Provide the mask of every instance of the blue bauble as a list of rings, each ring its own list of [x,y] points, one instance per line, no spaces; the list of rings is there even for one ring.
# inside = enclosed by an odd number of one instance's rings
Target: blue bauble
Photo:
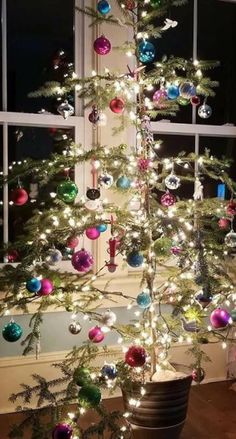
[[[167,88],[167,93],[168,99],[173,100],[177,99],[178,98],[180,93],[179,91],[179,87],[176,85],[173,84],[171,85]]]
[[[138,304],[140,308],[144,309],[148,308],[151,304],[151,298],[149,293],[145,292],[141,292],[137,297],[137,304]]]
[[[190,99],[192,97],[196,96],[196,87],[190,82],[186,82],[182,84],[181,85],[179,88],[180,96],[186,99]]]
[[[29,292],[33,293],[37,293],[41,288],[41,281],[38,279],[36,278],[33,278],[29,279],[26,283],[26,287]]]
[[[105,224],[101,224],[97,226],[96,225],[96,229],[101,233],[105,232],[107,229],[107,225]]]
[[[107,379],[114,380],[116,378],[117,374],[117,370],[115,365],[113,364],[107,364],[103,366],[101,370],[101,373],[104,378],[109,378]]]
[[[111,9],[111,6],[107,0],[100,0],[97,5],[97,11],[103,15],[105,15],[109,13]]]
[[[122,177],[119,177],[116,183],[116,186],[121,189],[129,189],[131,185],[131,182],[129,178],[125,176],[120,176]]]
[[[140,267],[143,263],[143,259],[144,261],[143,255],[137,251],[136,252],[135,250],[128,254],[127,259],[127,263],[132,267]]]
[[[2,331],[2,335],[5,340],[9,342],[15,342],[20,339],[21,336],[23,332],[21,326],[16,323],[12,321],[5,325]]]
[[[156,53],[155,46],[151,43],[147,41],[143,41],[139,44],[138,49],[139,60],[143,63],[149,63],[153,62]]]

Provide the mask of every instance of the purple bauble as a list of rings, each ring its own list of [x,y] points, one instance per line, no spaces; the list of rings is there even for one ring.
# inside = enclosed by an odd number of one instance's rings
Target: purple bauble
[[[95,52],[99,55],[104,55],[108,54],[111,50],[111,44],[109,40],[103,35],[102,36],[97,38],[94,43],[94,48]]]
[[[101,329],[100,327],[96,326],[89,330],[89,334],[88,335],[90,340],[94,343],[100,343],[104,338],[104,334]]]
[[[176,256],[179,256],[180,255],[182,250],[181,248],[177,246],[173,246],[172,248],[171,246],[171,253]]]
[[[176,197],[168,191],[163,195],[162,194],[161,201],[162,206],[167,207],[169,207],[175,204],[176,202]]]
[[[211,313],[210,319],[211,323],[211,324],[214,329],[218,329],[226,327],[229,323],[230,317],[231,317],[228,311],[224,309],[218,308]]]
[[[52,432],[52,439],[70,439],[72,438],[73,430],[71,426],[65,423],[60,423],[58,424],[57,424]]]
[[[98,239],[100,235],[100,231],[95,227],[91,227],[91,228],[86,229],[85,234],[86,232],[86,235],[89,239],[94,240]]]
[[[71,261],[73,266],[77,271],[82,272],[88,272],[91,268],[94,262],[93,257],[90,253],[83,249],[81,249],[73,254],[72,259]]]
[[[155,92],[153,96],[153,102],[154,106],[161,108],[165,108],[166,105],[165,102],[168,98],[166,90],[160,89]]]
[[[52,281],[46,278],[45,278],[41,280],[41,287],[37,294],[37,295],[42,296],[46,296],[52,293],[54,288]]]

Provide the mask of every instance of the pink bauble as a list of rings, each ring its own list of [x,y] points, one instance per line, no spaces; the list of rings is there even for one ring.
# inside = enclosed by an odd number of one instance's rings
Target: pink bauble
[[[42,296],[46,296],[52,293],[54,288],[52,281],[46,278],[45,278],[41,280],[41,288],[37,294],[37,295]]]
[[[219,228],[224,230],[229,228],[230,224],[230,221],[226,218],[220,218],[218,222],[218,224]]]
[[[138,160],[138,170],[139,168],[140,172],[144,172],[148,170],[149,169],[151,164],[151,160],[150,159],[140,158]]]
[[[125,107],[125,103],[123,99],[118,97],[117,97],[113,99],[112,99],[109,104],[111,111],[117,114],[121,113],[123,112]]]
[[[175,204],[176,202],[176,197],[168,191],[166,191],[166,193],[162,195],[161,200],[161,202],[162,206],[167,207],[169,207]]]
[[[230,200],[230,201],[226,207],[226,211],[228,215],[230,215],[235,216],[236,214],[236,202],[234,200]]]
[[[90,340],[94,343],[100,343],[104,338],[104,334],[101,329],[100,327],[96,326],[89,330],[89,334],[88,335]]]
[[[229,323],[230,317],[231,317],[228,311],[224,309],[218,308],[211,313],[210,319],[211,323],[211,324],[214,329],[218,329],[226,327]]]
[[[77,247],[79,243],[79,239],[75,236],[71,236],[67,238],[66,245],[67,247],[73,249]]]
[[[172,254],[176,256],[180,255],[182,250],[180,247],[175,246],[174,245],[171,249]]]
[[[21,206],[27,203],[28,199],[28,194],[25,189],[21,188],[17,188],[13,190],[11,194],[11,199],[14,203],[14,205],[19,206]]]
[[[71,262],[72,262],[72,265],[77,271],[82,272],[88,272],[91,268],[94,262],[93,257],[90,253],[83,249],[81,249],[73,254]]]
[[[99,55],[104,55],[108,54],[111,50],[111,44],[109,40],[103,35],[102,36],[97,38],[94,43],[94,48],[95,52]]]
[[[168,98],[166,90],[160,89],[155,92],[153,96],[153,102],[154,106],[161,108],[165,108],[166,104],[165,102]]]
[[[92,240],[94,240],[98,239],[100,235],[100,231],[95,227],[91,227],[91,228],[86,229],[85,233],[88,238]]]

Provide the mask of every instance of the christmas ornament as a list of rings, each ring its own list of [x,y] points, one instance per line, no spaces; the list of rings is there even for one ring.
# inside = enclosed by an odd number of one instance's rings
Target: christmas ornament
[[[142,254],[135,250],[132,251],[132,252],[128,254],[127,259],[127,264],[134,268],[136,267],[140,267],[143,263],[144,259]]]
[[[77,185],[73,182],[69,180],[65,180],[58,185],[57,190],[57,195],[59,199],[67,203],[72,203],[75,199],[78,193],[78,189]]]
[[[110,101],[109,108],[110,106],[111,111],[117,114],[121,113],[123,112],[125,107],[125,103],[123,99],[121,98],[116,97]]]
[[[88,335],[90,340],[94,343],[98,343],[102,342],[104,338],[104,334],[101,329],[100,327],[96,326],[89,330],[89,334]]]
[[[170,253],[170,249],[172,245],[172,241],[170,238],[163,236],[155,241],[153,249],[157,257],[168,257]]]
[[[198,112],[199,117],[203,119],[208,119],[212,114],[212,108],[208,105],[205,103],[199,107]]]
[[[166,1],[167,0],[150,0],[151,7],[152,6],[156,8],[160,7],[164,5],[165,5]]]
[[[73,249],[77,247],[79,243],[79,239],[75,236],[71,236],[67,238],[66,245],[68,248]]]
[[[228,311],[219,307],[212,312],[210,316],[210,320],[211,324],[214,329],[220,329],[226,327],[229,323],[230,317],[231,317]]]
[[[88,118],[91,123],[95,125],[96,125],[99,119],[99,113],[97,107],[94,105],[92,108],[92,110],[90,114],[89,112]]]
[[[30,188],[29,197],[32,199],[36,199],[38,197],[39,191],[38,189],[39,187],[38,183],[30,183]]]
[[[11,199],[16,206],[21,206],[27,203],[28,199],[28,194],[25,189],[19,187],[15,189],[11,192]]]
[[[197,96],[193,96],[191,99],[191,104],[194,106],[198,106],[200,103],[200,98]]]
[[[108,266],[108,270],[110,273],[114,273],[116,271],[117,265],[115,262],[116,251],[120,243],[120,242],[119,238],[113,238],[113,237],[109,239],[109,246],[108,250],[107,250],[110,256],[110,260],[107,262],[106,263],[107,268]]]
[[[76,335],[80,333],[82,329],[82,328],[79,322],[73,322],[69,325],[68,329],[71,334]]]
[[[106,231],[107,229],[107,225],[105,224],[101,224],[96,227],[99,232],[102,233]]]
[[[197,294],[196,299],[202,307],[203,309],[207,307],[212,301],[212,297],[211,296],[207,294],[207,295],[203,293],[199,293],[201,294]]]
[[[3,337],[6,341],[11,342],[15,342],[19,340],[22,335],[23,331],[20,325],[16,323],[13,321],[11,321],[3,327],[2,334]]]
[[[168,191],[165,191],[167,192],[163,194],[161,198],[161,202],[162,206],[167,207],[169,207],[175,204],[176,202],[176,197]]]
[[[100,190],[96,188],[90,188],[88,189],[87,190],[86,195],[88,199],[93,200],[99,199],[101,195]]]
[[[220,218],[218,222],[218,224],[219,228],[223,230],[228,229],[230,225],[230,221],[226,218]]]
[[[138,168],[140,172],[145,172],[149,169],[151,165],[151,161],[150,159],[140,158],[138,160]]]
[[[97,5],[97,11],[103,15],[105,15],[109,13],[111,9],[111,6],[107,0],[100,0]]]
[[[137,304],[138,304],[140,308],[144,309],[149,308],[149,307],[151,304],[151,298],[149,293],[145,292],[141,292],[137,297]]]
[[[177,100],[178,104],[182,105],[180,106],[185,106],[189,105],[190,102],[189,99],[186,99],[180,96],[179,96]]]
[[[91,383],[91,374],[90,370],[84,367],[78,367],[74,372],[73,378],[77,385],[81,387],[85,386]]]
[[[102,316],[101,321],[104,326],[111,327],[116,323],[117,318],[116,314],[109,309],[105,311],[105,312]]]
[[[166,102],[165,102],[167,99],[168,98],[166,90],[162,89],[160,89],[155,92],[152,99],[153,99],[153,103],[155,107],[157,107],[161,109],[166,107]]]
[[[171,28],[175,28],[178,24],[178,22],[174,20],[168,19],[170,18],[166,18],[164,21],[164,26],[162,28],[163,31],[167,30]]]
[[[93,256],[90,253],[83,249],[81,249],[73,254],[71,262],[72,262],[72,265],[77,271],[82,272],[87,272],[92,269],[91,268],[94,262]]]
[[[116,186],[120,189],[126,190],[130,188],[131,184],[131,182],[129,178],[125,176],[120,176],[122,177],[119,177],[116,183]]]
[[[232,321],[235,322],[236,322],[236,309],[232,310],[231,311],[230,313]]]
[[[85,233],[88,238],[92,240],[95,240],[99,238],[100,234],[99,230],[95,227],[91,227],[91,228],[86,229]]]
[[[229,215],[235,216],[236,214],[236,204],[234,200],[230,200],[230,201],[226,207],[226,213]]]
[[[50,265],[55,265],[60,262],[62,261],[62,254],[59,250],[55,249],[49,249],[48,252],[48,254],[46,258],[46,262]]]
[[[37,278],[34,277],[30,279],[26,282],[26,289],[31,293],[37,293],[41,288],[41,281]]]
[[[110,380],[114,380],[116,378],[117,374],[117,370],[115,365],[113,364],[106,364],[102,367],[101,371],[101,375],[105,378]]]
[[[71,426],[68,424],[64,423],[61,423],[57,424],[52,432],[52,439],[71,439],[73,434],[73,430]]]
[[[41,287],[37,294],[40,296],[46,296],[52,293],[54,289],[54,285],[53,285],[52,281],[46,278],[45,278],[41,280]]]
[[[130,11],[133,11],[135,9],[136,5],[134,0],[127,0],[123,3],[125,4],[125,8]]]
[[[225,243],[228,247],[233,248],[235,248],[236,246],[236,232],[233,231],[235,230],[231,230],[225,237]]]
[[[88,385],[86,385],[81,388],[78,395],[78,400],[80,405],[86,408],[93,408],[99,405],[99,404],[101,400],[101,393],[100,389],[96,386],[92,384]]]
[[[139,60],[143,63],[149,63],[153,62],[156,53],[155,46],[151,43],[145,40],[141,42],[138,47],[138,54]]]
[[[167,95],[168,99],[173,100],[177,99],[179,96],[179,87],[176,85],[172,84],[168,86],[167,91]]]
[[[203,368],[199,367],[195,369],[192,372],[192,377],[193,381],[194,381],[199,384],[204,380],[205,376],[205,372]]]
[[[140,199],[133,197],[135,198],[133,198],[129,201],[128,208],[131,211],[136,211],[140,210],[141,206],[141,202]]]
[[[223,200],[225,199],[226,191],[226,184],[222,183],[218,183],[220,184],[217,184],[217,198]]]
[[[171,249],[171,253],[175,256],[179,256],[181,254],[182,250],[181,248],[177,246],[173,246]]]
[[[8,263],[12,263],[16,262],[19,258],[19,254],[17,250],[12,250],[8,252],[7,257]]]
[[[125,361],[129,366],[134,367],[141,367],[145,365],[147,355],[145,350],[143,347],[134,345],[134,346],[129,347],[129,348],[125,355]]]
[[[172,172],[170,175],[165,178],[165,184],[168,189],[175,190],[179,188],[180,184],[180,178],[178,177]]]
[[[57,110],[60,115],[62,115],[65,120],[67,120],[70,116],[74,114],[74,108],[73,106],[69,104],[67,100],[66,100],[58,106]]]
[[[100,186],[107,189],[111,187],[113,183],[113,176],[109,174],[104,174],[106,173],[102,174],[98,177],[98,182]]]
[[[108,54],[111,50],[111,44],[109,40],[103,35],[102,35],[95,40],[94,44],[94,48],[95,52],[99,55],[104,55]]]
[[[89,200],[83,205],[85,206],[87,210],[92,211],[98,210],[102,208],[102,204],[100,200]]]
[[[191,99],[191,98],[196,96],[196,89],[194,85],[190,82],[186,82],[182,84],[181,84],[179,88],[179,90],[180,96],[186,99]]]

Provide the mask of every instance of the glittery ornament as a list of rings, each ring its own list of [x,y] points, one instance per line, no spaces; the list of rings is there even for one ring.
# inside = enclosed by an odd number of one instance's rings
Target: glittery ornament
[[[54,289],[54,285],[53,285],[52,281],[46,278],[45,278],[41,280],[41,287],[37,294],[40,296],[46,296],[52,293]]]
[[[166,90],[162,89],[160,89],[155,92],[152,99],[153,101],[154,106],[159,108],[161,109],[166,107],[166,102],[168,97],[167,94]]]
[[[73,430],[71,426],[68,424],[64,423],[61,423],[57,424],[52,432],[52,439],[71,439],[73,434]]]
[[[203,368],[199,367],[195,369],[192,372],[192,377],[193,381],[194,381],[199,384],[204,380],[205,376],[205,372]]]
[[[104,326],[111,327],[116,323],[117,317],[115,313],[109,309],[105,311],[102,316],[101,321]]]
[[[109,189],[112,185],[114,180],[113,181],[113,177],[112,175],[103,173],[104,174],[101,174],[98,178],[98,182],[101,187]]]
[[[189,105],[190,102],[189,99],[186,99],[180,96],[179,96],[177,100],[178,104],[182,106],[186,106]]]
[[[163,194],[161,198],[161,202],[162,206],[167,207],[169,207],[175,204],[176,202],[176,197],[168,191],[165,191],[167,192]]]
[[[167,188],[171,190],[175,190],[179,188],[180,184],[180,178],[175,175],[176,174],[171,173],[170,175],[165,178],[165,184]]]
[[[181,84],[179,88],[179,90],[180,96],[186,99],[191,99],[191,98],[196,96],[196,89],[194,85],[190,82],[186,82],[182,84]]]
[[[141,292],[137,297],[137,304],[138,304],[140,308],[145,309],[150,307],[151,303],[151,298],[149,293],[145,292]]]
[[[80,367],[76,368],[73,375],[73,379],[76,383],[78,386],[82,387],[87,385],[91,383],[91,373],[89,369],[84,367]]]
[[[57,110],[60,115],[62,115],[65,120],[69,118],[70,116],[74,114],[74,107],[68,103],[67,99],[66,101],[62,103],[58,106]]]
[[[105,224],[101,224],[96,227],[97,229],[100,233],[104,233],[107,229],[107,225]]]
[[[57,195],[59,199],[67,203],[72,203],[75,199],[78,193],[78,189],[77,185],[73,182],[69,180],[65,180],[58,185],[57,190]]]
[[[218,224],[219,228],[223,230],[228,229],[230,225],[230,221],[226,218],[220,218],[218,222]]]
[[[167,95],[168,99],[173,100],[177,99],[179,96],[179,87],[177,85],[173,84],[172,84],[168,86],[167,91]]]
[[[23,331],[20,325],[16,323],[13,321],[11,321],[3,327],[2,334],[3,337],[6,341],[11,342],[15,342],[19,340],[22,335]]]
[[[181,247],[176,246],[172,246],[174,247],[171,247],[171,252],[174,256],[178,256],[180,255],[182,251]]]
[[[110,380],[114,380],[116,378],[117,374],[117,370],[115,365],[113,364],[106,364],[102,367],[101,371],[101,375],[105,378]]]
[[[105,15],[109,13],[111,9],[111,6],[107,0],[100,0],[97,5],[97,11],[103,15]]]
[[[88,238],[92,240],[95,240],[99,238],[100,234],[99,230],[95,227],[91,227],[87,229],[86,229],[85,233]]]
[[[93,256],[87,251],[83,249],[81,249],[73,254],[71,262],[72,262],[72,265],[77,271],[82,272],[87,272],[92,269],[91,268],[94,262]]]
[[[225,243],[228,247],[233,248],[235,248],[236,246],[236,232],[233,231],[235,230],[231,230],[225,237]]]
[[[95,40],[94,44],[94,48],[95,52],[99,55],[107,55],[111,50],[111,44],[109,40],[103,35],[102,35]]]
[[[132,252],[128,254],[127,259],[127,264],[134,268],[140,267],[143,263],[144,259],[142,254],[135,250],[132,251]]]
[[[100,190],[96,188],[90,188],[88,189],[87,190],[86,195],[88,199],[93,200],[99,199],[101,195]]]
[[[121,98],[116,97],[110,101],[109,108],[110,106],[111,111],[117,114],[119,114],[123,112],[125,107],[125,103],[123,99]]]
[[[131,180],[128,177],[124,176],[120,176],[122,177],[119,177],[116,183],[116,186],[120,189],[126,190],[130,188],[131,184]]]
[[[205,103],[199,107],[198,112],[199,117],[203,118],[201,119],[206,119],[210,118],[210,117],[212,114],[212,108],[208,105]]]
[[[230,201],[226,207],[226,213],[229,215],[235,216],[236,214],[236,204],[234,200],[230,200]]]
[[[200,103],[200,98],[197,96],[193,96],[191,99],[191,104],[194,106],[198,106]]]
[[[68,248],[73,249],[77,247],[79,243],[79,241],[78,237],[74,236],[71,236],[67,238],[66,245]]]
[[[151,161],[150,159],[146,159],[141,157],[141,158],[138,159],[138,168],[140,172],[145,172],[149,169],[151,165]]]
[[[78,396],[78,400],[80,405],[86,408],[93,408],[99,405],[99,404],[101,400],[101,393],[100,389],[96,386],[92,384],[84,386],[80,389]]]
[[[145,365],[147,355],[145,350],[143,347],[134,345],[129,348],[125,355],[125,361],[129,366],[134,367],[141,367]]]
[[[15,189],[11,192],[11,199],[16,206],[21,206],[27,203],[28,199],[28,194],[25,189],[19,187]]]
[[[228,311],[219,307],[212,312],[210,316],[210,320],[211,324],[214,329],[220,329],[225,327],[229,324],[230,318],[231,317]]]
[[[61,262],[63,257],[61,252],[59,250],[55,249],[49,249],[48,252],[46,259],[46,262],[50,265],[55,265],[60,262]]]
[[[30,279],[26,282],[26,289],[31,293],[37,293],[41,288],[41,281],[37,278],[34,277]]]
[[[151,43],[145,40],[141,42],[138,47],[138,54],[139,60],[143,63],[150,63],[154,61],[156,53],[155,46]]]
[[[88,336],[90,340],[94,343],[98,343],[102,342],[104,338],[104,334],[100,327],[96,326],[89,330]]]
[[[125,4],[125,9],[130,10],[128,11],[133,11],[135,9],[136,5],[134,0],[127,0],[123,3]]]
[[[80,333],[82,329],[82,328],[79,322],[73,322],[69,325],[68,329],[69,331],[72,335],[76,335]]]

